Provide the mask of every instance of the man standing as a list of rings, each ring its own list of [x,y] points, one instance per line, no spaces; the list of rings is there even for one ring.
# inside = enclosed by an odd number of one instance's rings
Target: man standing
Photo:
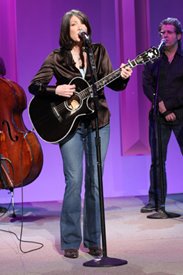
[[[170,217],[165,209],[165,204],[167,192],[166,165],[167,149],[171,134],[173,132],[179,145],[182,155],[183,153],[183,53],[181,48],[182,28],[180,21],[176,18],[166,18],[159,24],[159,32],[161,37],[164,41],[165,45],[161,50],[161,57],[152,64],[147,64],[144,69],[143,76],[143,86],[144,92],[147,97],[152,103],[152,107],[149,114],[149,139],[151,150],[150,184],[149,193],[149,201],[145,206],[141,208],[141,213],[148,213],[156,210],[152,218],[161,219],[165,219]],[[156,129],[158,129],[158,145],[156,141],[157,136]],[[154,127],[154,121],[156,121],[159,127]],[[157,148],[158,150],[158,158],[157,155]]]

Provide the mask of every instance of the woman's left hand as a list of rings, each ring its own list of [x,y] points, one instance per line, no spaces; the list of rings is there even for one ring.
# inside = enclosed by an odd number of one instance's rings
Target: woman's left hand
[[[131,70],[130,66],[126,66],[126,65],[122,63],[120,67],[121,69],[121,77],[124,79],[126,79],[130,77],[132,73],[132,68]]]

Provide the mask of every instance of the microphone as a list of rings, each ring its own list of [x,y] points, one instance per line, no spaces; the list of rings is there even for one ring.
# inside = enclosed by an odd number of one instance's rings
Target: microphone
[[[90,42],[90,38],[88,34],[82,30],[80,30],[78,34],[78,35],[82,41],[83,40],[85,42]]]
[[[164,39],[162,39],[158,47],[158,50],[162,50],[160,49],[165,46],[166,42],[166,40]]]

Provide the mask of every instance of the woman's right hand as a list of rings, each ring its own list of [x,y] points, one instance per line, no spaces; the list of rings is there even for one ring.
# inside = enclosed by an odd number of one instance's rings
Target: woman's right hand
[[[62,85],[59,85],[56,87],[55,94],[60,96],[67,97],[71,97],[76,90],[74,89],[76,89],[76,85],[75,84],[69,85],[71,84],[66,84]]]

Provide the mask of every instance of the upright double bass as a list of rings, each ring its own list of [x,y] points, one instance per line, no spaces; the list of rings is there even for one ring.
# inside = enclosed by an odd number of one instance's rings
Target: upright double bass
[[[22,116],[23,112],[27,107],[27,101],[25,93],[23,89],[18,84],[3,77],[0,77],[0,189],[7,189],[12,190],[15,188],[24,186],[34,181],[39,175],[41,171],[43,163],[43,155],[42,151],[41,146],[34,132],[28,130],[25,125]]]

